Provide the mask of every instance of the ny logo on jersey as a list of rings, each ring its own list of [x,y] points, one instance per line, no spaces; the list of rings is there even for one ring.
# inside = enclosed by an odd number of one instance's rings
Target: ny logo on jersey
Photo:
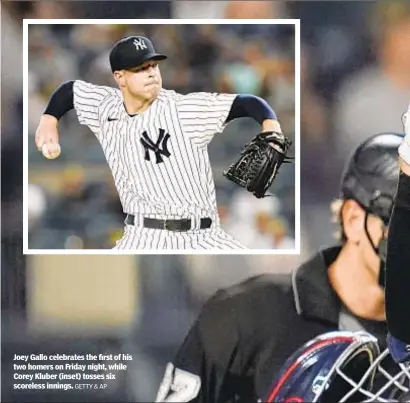
[[[147,47],[143,39],[139,38],[140,39],[134,39],[133,43],[135,46],[137,51],[138,50],[147,49]]]
[[[167,145],[170,137],[169,133],[165,134],[165,130],[159,128],[159,135],[156,144],[151,140],[146,131],[143,132],[140,141],[144,147],[145,151],[145,160],[150,162],[150,151],[154,152],[156,159],[157,164],[164,162],[162,156],[168,157],[172,154],[168,151]]]

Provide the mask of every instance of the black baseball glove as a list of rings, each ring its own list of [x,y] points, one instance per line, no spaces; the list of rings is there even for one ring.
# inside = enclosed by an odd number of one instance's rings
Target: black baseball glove
[[[244,149],[241,153],[239,159],[223,172],[224,176],[230,180],[252,192],[258,198],[265,197],[266,192],[273,182],[279,170],[280,166],[284,163],[292,162],[293,158],[288,157],[286,153],[293,142],[280,132],[263,132],[256,135],[250,142],[245,145]]]

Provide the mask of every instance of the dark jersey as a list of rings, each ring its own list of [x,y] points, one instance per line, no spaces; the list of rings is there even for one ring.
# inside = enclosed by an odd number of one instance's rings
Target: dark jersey
[[[343,308],[339,299],[331,287],[328,279],[327,270],[329,266],[336,258],[341,248],[336,247],[320,252],[290,275],[277,274],[257,276],[237,285],[217,292],[205,305],[198,319],[194,324],[179,350],[173,362],[168,364],[165,376],[157,395],[157,402],[190,402],[203,403],[254,402],[266,395],[273,380],[288,357],[305,342],[322,333],[339,329],[340,312]],[[384,340],[386,332],[385,322],[364,321],[352,318],[362,327]]]

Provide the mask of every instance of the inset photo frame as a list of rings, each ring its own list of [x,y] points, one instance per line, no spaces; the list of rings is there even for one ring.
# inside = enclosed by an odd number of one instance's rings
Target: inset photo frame
[[[103,20],[24,20],[24,254],[191,254],[299,254],[300,247],[300,20]]]

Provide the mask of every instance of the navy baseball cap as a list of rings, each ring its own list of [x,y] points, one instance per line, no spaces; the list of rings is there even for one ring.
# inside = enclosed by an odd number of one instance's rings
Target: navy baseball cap
[[[165,55],[156,53],[156,52],[152,43],[148,38],[140,36],[130,36],[122,39],[115,44],[110,52],[109,58],[112,72],[125,69],[129,69],[140,65],[147,60],[163,60],[168,57]]]

